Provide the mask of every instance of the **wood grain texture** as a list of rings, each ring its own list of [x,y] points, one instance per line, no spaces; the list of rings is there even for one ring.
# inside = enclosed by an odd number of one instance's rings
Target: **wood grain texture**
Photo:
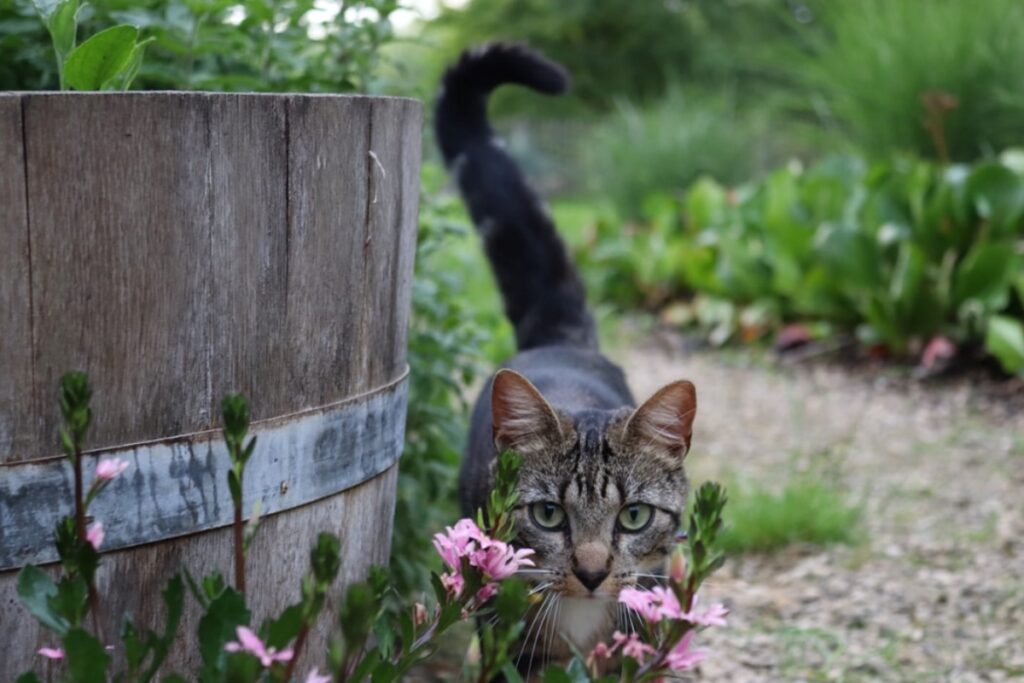
[[[93,409],[95,416],[88,445],[98,448],[205,429],[211,426],[209,310],[211,281],[209,100],[164,92],[150,95],[23,95],[29,217],[31,231],[34,338],[34,394],[39,426],[35,456],[54,455],[59,419],[55,396],[61,374],[76,368],[88,372],[94,387]]]
[[[0,475],[58,453],[56,389],[60,375],[71,368],[87,370],[94,386],[94,422],[87,445],[100,450],[203,431],[217,426],[221,395],[230,390],[249,394],[255,420],[322,406],[389,383],[404,367],[418,200],[421,110],[418,102],[392,98],[288,95],[215,95],[195,93],[57,94],[0,94],[0,324]],[[363,576],[369,563],[387,561],[394,501],[395,467],[353,489],[267,518],[250,557],[251,600],[258,615],[277,611],[295,599],[313,538],[323,528],[339,530],[344,540],[343,582]],[[107,554],[99,583],[109,595],[108,617],[128,605],[140,623],[155,624],[160,612],[159,590],[173,570],[188,564],[198,576],[214,566],[229,569],[230,530],[216,530]],[[35,646],[54,643],[36,629],[14,598],[15,571],[0,573],[0,632],[15,634],[0,653],[0,681],[30,664]],[[318,449],[342,469],[369,456],[343,434],[331,448],[313,448],[308,456],[314,464]],[[198,613],[192,608],[181,631],[191,640]],[[148,523],[126,506],[120,513],[132,523]],[[59,499],[70,494],[59,486],[46,495]],[[180,650],[176,668],[191,669]]]
[[[25,459],[35,452],[36,444],[35,404],[32,395],[32,353],[29,230],[25,198],[25,183],[21,97],[0,94],[0,463]]]
[[[298,409],[290,391],[287,368],[291,351],[283,324],[287,314],[288,240],[288,167],[287,102],[285,98],[225,95],[214,98],[211,122],[212,182],[212,233],[211,237],[213,296],[210,323],[212,345],[212,396],[214,401],[229,392],[241,392],[252,398],[250,407],[254,419],[262,419]]]

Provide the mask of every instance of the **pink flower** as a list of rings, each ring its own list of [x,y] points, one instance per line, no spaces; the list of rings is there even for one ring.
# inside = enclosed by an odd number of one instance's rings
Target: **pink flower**
[[[115,478],[125,471],[129,466],[128,462],[118,458],[102,460],[96,465],[95,475],[98,480],[109,481]]]
[[[104,539],[105,534],[102,522],[98,521],[88,527],[86,534],[86,540],[95,550],[99,550],[100,546]]]
[[[451,569],[458,570],[461,565],[461,558],[469,556],[474,549],[481,543],[489,540],[471,519],[465,517],[453,527],[446,527],[446,533],[435,534],[433,542],[435,548],[444,561]]]
[[[332,679],[330,675],[320,675],[317,668],[314,668],[308,675],[304,683],[331,683]]]
[[[497,586],[494,582],[513,576],[521,567],[535,565],[528,557],[534,553],[529,549],[514,550],[509,544],[488,537],[470,518],[461,519],[454,527],[447,527],[445,533],[434,534],[433,544],[443,561],[452,571],[441,576],[441,581],[451,595],[459,596],[465,583],[461,573],[464,558],[472,566],[478,568],[484,576],[485,582],[478,594],[479,600],[487,600],[497,592]]]
[[[488,600],[496,594],[498,590],[498,583],[492,582],[485,585],[478,591],[477,596],[478,600],[483,601]]]
[[[278,653],[274,647],[267,648],[255,633],[245,626],[238,626],[236,630],[238,641],[229,643],[225,646],[225,650],[232,653],[243,651],[256,656],[264,667],[269,667],[275,662],[286,662],[291,660],[294,652],[289,648]]]
[[[678,600],[672,591],[659,586],[649,590],[628,587],[621,590],[619,594],[619,601],[642,616],[646,621],[657,622],[664,618],[673,619],[678,619],[682,617],[682,612]]]
[[[728,614],[728,610],[720,603],[712,604],[708,609],[701,613],[697,613],[696,606],[696,597],[694,603],[694,607],[687,613],[683,614],[681,618],[696,625],[707,626],[725,626],[727,625],[724,617]]]
[[[489,579],[502,580],[515,574],[522,566],[534,566],[534,562],[527,557],[535,552],[530,549],[523,549],[515,551],[507,544],[500,541],[487,539],[484,545],[470,556],[470,564],[479,568]]]
[[[66,656],[62,648],[52,648],[42,647],[36,653],[46,658],[53,660],[59,660],[64,658]]]
[[[941,336],[936,336],[929,341],[922,352],[920,363],[921,368],[927,371],[935,370],[939,370],[955,357],[957,351],[957,347],[952,341],[945,337]]]
[[[705,659],[707,655],[707,651],[703,649],[690,650],[690,645],[694,635],[694,631],[689,631],[682,638],[672,649],[666,656],[665,663],[669,668],[675,671],[680,671],[692,668]]]
[[[642,664],[647,655],[654,654],[655,648],[641,641],[638,634],[632,633],[627,635],[615,630],[612,637],[616,644],[611,648],[612,652],[620,646],[622,647],[622,655],[630,657]]]
[[[451,596],[456,597],[460,594],[464,585],[464,580],[460,573],[456,572],[445,573],[440,576],[441,583]]]

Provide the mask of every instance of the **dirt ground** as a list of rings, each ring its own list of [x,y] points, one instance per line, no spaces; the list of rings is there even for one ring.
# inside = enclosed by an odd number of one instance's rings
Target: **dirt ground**
[[[892,371],[854,371],[822,363],[785,367],[744,354],[683,351],[677,338],[649,339],[617,354],[640,401],[670,379],[688,378],[697,384],[699,408],[690,463],[691,480],[736,476],[772,487],[795,470],[821,466],[836,468],[850,499],[864,506],[864,541],[852,547],[792,548],[772,555],[733,557],[705,588],[704,600],[721,600],[732,610],[728,627],[702,633],[702,644],[713,651],[696,678],[705,681],[1024,681],[1024,417],[1019,384],[996,388],[964,380],[916,382]]]

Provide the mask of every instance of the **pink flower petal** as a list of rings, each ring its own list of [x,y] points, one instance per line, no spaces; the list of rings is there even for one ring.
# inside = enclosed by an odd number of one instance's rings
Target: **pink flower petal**
[[[59,660],[64,658],[66,656],[62,648],[54,648],[43,647],[36,652],[46,658],[53,660]]]
[[[707,655],[707,651],[703,649],[690,650],[690,645],[694,636],[694,631],[689,631],[683,637],[672,649],[666,656],[665,661],[666,665],[671,669],[675,671],[680,671],[692,668],[705,659]]]
[[[100,460],[96,467],[95,475],[97,479],[108,481],[114,479],[126,470],[130,466],[127,461],[117,458]]]
[[[98,521],[88,527],[86,534],[86,540],[95,550],[99,550],[100,546],[104,539],[105,534],[102,522]]]
[[[317,668],[314,668],[308,675],[304,683],[331,683],[332,679],[331,675],[320,675]]]

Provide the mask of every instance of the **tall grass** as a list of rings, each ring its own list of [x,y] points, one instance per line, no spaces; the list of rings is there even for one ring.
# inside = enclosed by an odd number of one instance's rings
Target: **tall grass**
[[[810,54],[782,56],[783,67],[805,86],[802,104],[839,129],[854,144],[874,155],[909,152],[933,158],[969,161],[1024,141],[1024,4],[1018,0],[814,0],[807,3],[814,19],[799,29]]]
[[[583,137],[581,152],[589,189],[597,195],[609,198],[625,216],[636,218],[641,212],[644,198],[654,190],[681,190],[702,175],[710,175],[724,183],[738,182],[747,178],[755,165],[758,122],[749,116],[740,114],[734,97],[720,92],[713,94],[673,86],[661,100],[648,105],[620,102],[615,112]]]

